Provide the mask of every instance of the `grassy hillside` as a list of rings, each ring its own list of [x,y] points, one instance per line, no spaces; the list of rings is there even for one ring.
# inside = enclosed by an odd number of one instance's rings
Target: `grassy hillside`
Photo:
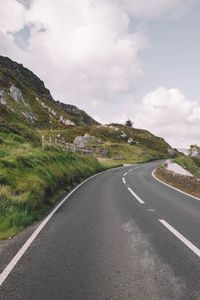
[[[52,148],[43,150],[38,144],[38,138],[34,132],[29,131],[27,140],[23,134],[24,126],[22,129],[22,135],[17,132],[21,127],[16,130],[5,126],[0,128],[0,141],[1,145],[0,150],[0,239],[15,235],[21,229],[40,217],[57,199],[59,194],[71,189],[75,185],[85,178],[103,169],[103,167],[95,158],[75,154]],[[32,134],[33,144],[29,139]]]
[[[62,103],[53,99],[49,91],[45,86],[42,80],[41,80],[29,70],[22,65],[15,62],[6,57],[0,56],[0,103],[6,107],[11,111],[14,112],[32,126],[49,129],[52,128],[67,128],[70,121],[76,125],[84,125],[99,124],[89,116],[84,111],[80,110],[75,106]],[[69,123],[65,123],[67,119]]]
[[[80,126],[69,128],[66,130],[37,130],[40,136],[44,135],[47,141],[51,137],[53,141],[57,135],[61,135],[67,143],[73,143],[74,139],[78,136],[82,136],[87,133],[102,141],[101,148],[108,150],[108,158],[112,160],[117,160],[122,162],[120,163],[129,163],[142,162],[157,159],[167,158],[169,156],[168,149],[171,148],[163,139],[155,136],[149,132],[145,130],[137,129],[133,128],[129,128],[123,125],[115,124],[115,127],[119,129],[114,131],[112,123],[106,127],[93,125],[91,126]],[[129,145],[127,141],[129,137],[135,141],[132,145]],[[126,138],[122,138],[120,134],[124,133],[128,136]]]

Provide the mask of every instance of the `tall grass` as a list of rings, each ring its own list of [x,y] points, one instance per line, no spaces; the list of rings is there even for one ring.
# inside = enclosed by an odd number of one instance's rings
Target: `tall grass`
[[[103,169],[102,165],[96,160],[94,158],[65,152],[61,150],[51,149],[44,151],[39,148],[33,148],[29,153],[25,152],[25,154],[18,152],[16,156],[11,156],[0,158],[0,239],[15,235],[20,230],[35,220],[37,220],[49,207],[55,203],[56,199],[55,195],[61,190],[69,190],[83,179]]]

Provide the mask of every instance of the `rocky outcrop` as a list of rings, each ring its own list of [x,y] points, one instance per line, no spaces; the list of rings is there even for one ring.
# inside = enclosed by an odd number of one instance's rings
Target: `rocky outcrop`
[[[12,84],[9,90],[10,91],[10,95],[15,101],[19,103],[20,101],[23,105],[27,106],[28,106],[28,105],[24,99],[24,98],[20,89],[19,89],[13,85]]]
[[[60,122],[65,125],[68,126],[75,126],[75,123],[72,121],[68,119],[66,119],[62,116],[60,116]]]
[[[57,129],[55,128],[62,129],[66,126],[85,125],[96,125],[98,123],[86,113],[75,106],[62,103],[53,99],[49,91],[45,86],[42,80],[39,79],[36,75],[21,64],[19,64],[6,57],[0,56],[0,104],[4,105],[8,109],[13,112],[25,122],[40,128]]]
[[[88,147],[90,141],[94,139],[95,138],[86,133],[84,136],[77,136],[74,141],[74,144],[75,148],[80,148],[80,149]]]

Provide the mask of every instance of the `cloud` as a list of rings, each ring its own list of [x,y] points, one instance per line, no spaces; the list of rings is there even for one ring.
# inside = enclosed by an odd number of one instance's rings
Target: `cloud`
[[[164,136],[170,144],[176,147],[185,147],[191,144],[200,143],[199,131],[200,125],[200,104],[196,102],[192,102],[186,99],[183,93],[178,89],[167,89],[163,87],[160,87],[145,96],[141,104],[138,106],[137,111],[135,118],[135,123],[137,127],[147,128],[156,134],[160,136]]]
[[[7,33],[20,30],[24,25],[26,21],[25,20],[25,14],[26,10],[24,6],[20,3],[15,0],[1,0],[0,7],[0,28],[2,32],[6,34]]]
[[[120,5],[125,8],[128,13],[133,15],[134,17],[146,19],[152,19],[160,17],[164,15],[172,15],[174,16],[184,12],[188,7],[189,6],[198,1],[199,0],[152,0],[154,1],[142,0],[139,1],[135,0],[119,0]]]

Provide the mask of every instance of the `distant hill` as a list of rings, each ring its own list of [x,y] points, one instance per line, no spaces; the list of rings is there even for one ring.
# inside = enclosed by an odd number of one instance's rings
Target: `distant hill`
[[[72,105],[62,103],[53,99],[49,90],[45,86],[43,82],[36,75],[21,64],[19,64],[6,57],[0,56],[0,104],[2,105],[22,119],[28,124],[34,127],[45,128],[58,128],[63,129],[69,126],[99,124],[85,112]]]

